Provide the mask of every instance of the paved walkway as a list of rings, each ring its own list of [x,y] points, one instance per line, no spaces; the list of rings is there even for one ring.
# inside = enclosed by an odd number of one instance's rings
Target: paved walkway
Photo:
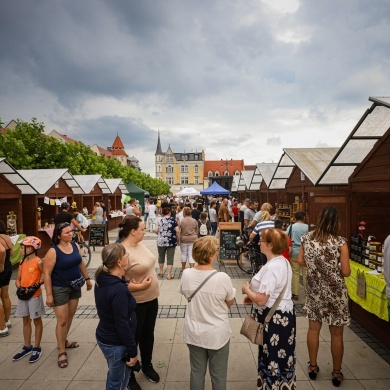
[[[12,326],[9,337],[0,338],[0,389],[51,390],[76,390],[84,387],[90,390],[100,390],[105,388],[106,364],[101,352],[96,344],[94,335],[98,320],[94,304],[93,292],[85,292],[85,287],[71,330],[70,339],[80,342],[80,348],[68,351],[69,368],[59,369],[57,365],[57,351],[54,331],[55,327],[55,319],[52,311],[48,309],[44,319],[43,354],[40,360],[30,365],[27,358],[13,363],[12,357],[21,347],[23,343],[21,319],[12,317]],[[156,384],[151,383],[141,374],[136,375],[143,390],[189,390],[189,365],[188,350],[182,339],[183,323],[187,301],[177,292],[180,274],[180,251],[176,251],[174,264],[175,272],[173,280],[166,280],[165,276],[160,282],[159,314],[155,334],[154,365],[161,377],[160,383]],[[350,328],[345,328],[345,352],[343,364],[344,381],[341,386],[344,389],[368,389],[373,390],[390,389],[390,351],[378,343],[375,339],[356,324],[352,324]],[[246,309],[242,304],[241,286],[248,277],[238,269],[234,263],[226,263],[220,267],[230,275],[237,290],[236,303],[231,309],[231,326],[233,331],[231,342],[228,376],[228,390],[255,389],[257,348],[249,343],[239,332]],[[297,305],[297,365],[296,369],[298,390],[315,389],[334,389],[330,380],[332,369],[329,332],[326,326],[322,329],[318,362],[321,370],[316,381],[310,381],[307,376],[307,365],[308,357],[306,343],[307,320],[300,315],[303,295],[303,291]],[[101,247],[95,249],[90,267],[91,275],[100,264]],[[145,244],[157,255],[156,236],[148,233],[145,237]],[[206,377],[206,390],[211,390],[210,378]],[[11,281],[11,297],[15,296],[15,287]],[[110,241],[114,241],[116,233],[110,231]]]

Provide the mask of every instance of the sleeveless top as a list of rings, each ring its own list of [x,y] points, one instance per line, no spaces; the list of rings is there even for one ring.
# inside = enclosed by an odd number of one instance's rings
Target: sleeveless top
[[[0,239],[4,242],[3,247],[8,249],[5,250],[6,255],[5,257],[4,268],[6,267],[6,263],[12,264],[11,263],[10,259],[11,255],[10,257],[11,248],[9,248],[7,247],[9,246],[5,246],[4,244],[6,244],[7,245],[7,243],[4,239],[4,238],[0,236]]]
[[[21,280],[20,285],[23,287],[28,287],[40,282],[42,272],[38,265],[40,258],[36,256],[36,257],[30,260],[25,260],[19,267],[19,271],[21,276]],[[32,297],[38,297],[43,293],[40,287],[35,293]]]
[[[56,252],[56,262],[51,275],[52,281],[52,286],[63,287],[68,287],[64,280],[70,281],[75,280],[81,276],[80,265],[82,258],[77,248],[76,244],[72,241],[73,252],[69,254],[63,252],[59,249],[57,245],[53,245],[53,247]]]

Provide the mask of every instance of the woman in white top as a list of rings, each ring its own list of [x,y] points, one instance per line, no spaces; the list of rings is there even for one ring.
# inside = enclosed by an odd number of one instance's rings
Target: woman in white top
[[[92,224],[102,224],[103,222],[103,209],[98,201],[95,204],[94,210],[93,208],[92,215],[96,218],[92,220]]]
[[[228,275],[223,272],[217,272],[212,278],[205,283],[189,302],[186,310],[183,337],[189,349],[191,373],[190,378],[190,390],[204,390],[206,369],[208,364],[213,390],[226,390],[226,384],[229,348],[231,330],[228,318],[229,307],[233,304],[236,291]],[[179,292],[188,299],[206,278],[215,271],[212,265],[216,258],[217,246],[215,237],[207,236],[196,240],[193,245],[193,256],[198,264],[193,268],[189,268],[183,271]]]
[[[284,295],[271,320],[265,328],[263,336],[263,346],[259,348],[257,388],[262,390],[281,389],[296,389],[295,367],[296,361],[295,347],[296,321],[294,306],[291,297],[291,288],[292,270],[287,260],[281,255],[288,247],[287,235],[278,229],[269,228],[262,231],[260,244],[262,253],[266,254],[267,262],[253,278],[250,283],[243,284],[242,292],[247,295],[244,299],[244,304],[249,305],[253,303],[258,310],[258,321],[264,323],[267,314],[287,283]]]

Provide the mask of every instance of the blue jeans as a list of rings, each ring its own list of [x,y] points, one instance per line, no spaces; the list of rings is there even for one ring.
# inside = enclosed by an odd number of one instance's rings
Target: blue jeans
[[[97,339],[97,343],[107,361],[108,367],[107,379],[106,384],[106,390],[125,390],[130,378],[131,370],[121,359],[122,355],[125,351],[125,346],[119,346],[103,344]]]
[[[218,225],[217,222],[211,222],[212,231],[212,235],[215,235],[216,234]]]

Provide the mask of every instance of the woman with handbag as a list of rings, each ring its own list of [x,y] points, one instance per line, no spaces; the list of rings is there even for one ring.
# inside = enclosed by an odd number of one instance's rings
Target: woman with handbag
[[[79,347],[78,342],[69,342],[67,338],[78,303],[81,293],[81,286],[87,281],[87,291],[92,290],[92,284],[85,264],[82,260],[78,245],[72,241],[73,234],[73,230],[68,222],[57,224],[54,230],[52,238],[52,246],[46,253],[43,263],[44,281],[46,293],[46,305],[53,308],[57,320],[56,329],[56,335],[58,346],[58,366],[65,369],[68,365],[66,349]]]
[[[338,235],[340,224],[337,209],[328,205],[320,211],[315,231],[305,234],[301,239],[301,245],[298,260],[299,265],[307,267],[307,275],[306,298],[303,314],[309,319],[309,326],[307,336],[307,341],[309,356],[309,378],[315,380],[319,371],[317,360],[320,330],[323,322],[328,323],[331,337],[331,350],[333,362],[332,382],[335,387],[339,387],[343,379],[341,368],[344,348],[343,343],[343,327],[350,324],[350,316],[348,308],[348,293],[344,278],[350,275],[349,253],[346,239]]]
[[[215,271],[213,267],[217,252],[217,243],[214,236],[205,236],[196,240],[193,245],[193,257],[197,263],[195,267],[184,270],[179,288],[179,292],[186,297],[189,302],[186,311],[183,337],[189,349],[191,373],[190,378],[190,390],[204,390],[206,369],[208,364],[213,390],[225,390],[226,386],[228,359],[231,330],[228,317],[229,307],[233,304],[236,291],[227,273]],[[207,281],[213,276],[212,282]]]
[[[258,311],[257,316],[258,322],[264,323],[269,312],[275,310],[269,322],[265,326],[263,332],[263,345],[259,347],[257,388],[262,390],[281,389],[296,389],[295,367],[296,361],[295,347],[296,319],[294,307],[291,297],[291,287],[292,271],[288,261],[281,255],[288,247],[287,236],[279,229],[270,228],[262,231],[260,243],[261,251],[267,258],[267,262],[253,278],[250,283],[243,284],[242,291],[245,295],[244,304],[249,305],[253,304]]]

